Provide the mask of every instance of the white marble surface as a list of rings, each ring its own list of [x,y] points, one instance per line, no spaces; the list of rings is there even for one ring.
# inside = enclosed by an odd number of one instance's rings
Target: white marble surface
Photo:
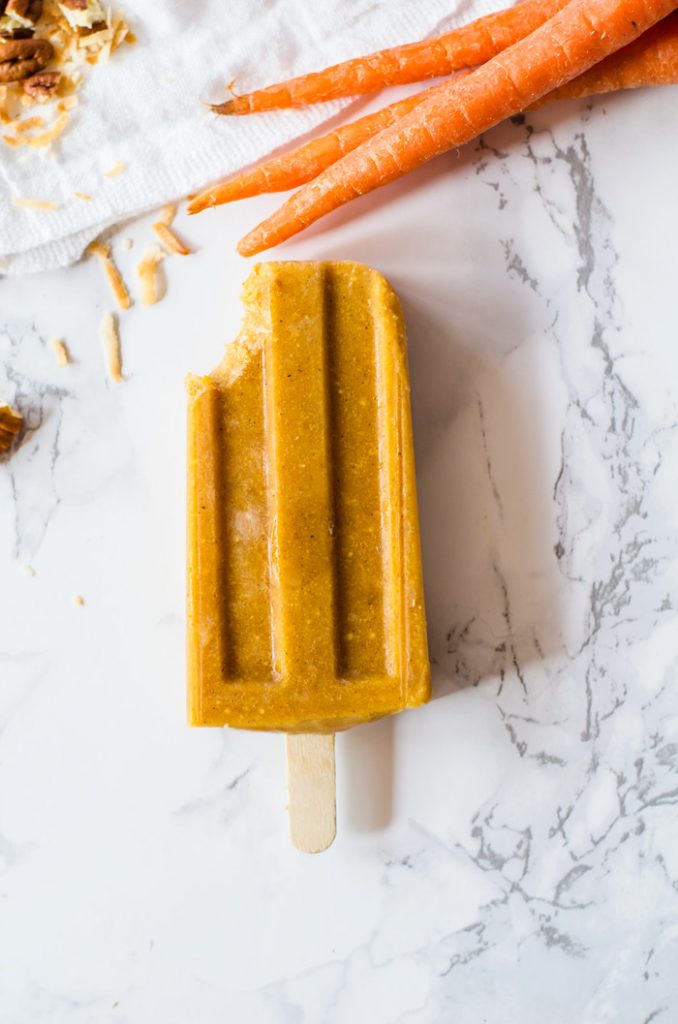
[[[669,1024],[678,1018],[678,633],[677,388],[678,370],[676,93],[664,91],[544,110],[362,202],[275,254],[292,258],[351,257],[384,270],[402,296],[409,327],[428,614],[436,697],[427,708],[345,734],[338,741],[339,835],[330,851],[313,859],[290,849],[286,833],[283,741],[279,736],[188,730],[184,724],[183,609],[184,374],[209,369],[238,327],[239,287],[248,266],[231,252],[235,238],[277,201],[267,198],[178,225],[200,251],[192,258],[167,260],[168,295],[153,309],[134,308],[121,319],[126,381],[116,388],[105,379],[96,325],[111,303],[99,266],[89,263],[50,276],[0,281],[0,398],[17,402],[30,426],[19,450],[0,469],[0,1016],[2,1024],[253,1022],[257,1024],[546,1024]],[[117,255],[128,276],[149,233],[148,220],[121,229],[136,246]],[[76,363],[60,371],[47,343],[54,335],[66,337]]]

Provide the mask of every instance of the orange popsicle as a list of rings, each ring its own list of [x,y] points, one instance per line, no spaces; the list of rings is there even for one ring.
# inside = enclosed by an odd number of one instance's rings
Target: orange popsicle
[[[256,265],[244,287],[244,327],[210,376],[189,378],[188,517],[188,678],[190,723],[296,733],[331,733],[426,702],[430,692],[411,425],[405,331],[399,300],[382,276],[366,266],[348,262],[287,262]]]

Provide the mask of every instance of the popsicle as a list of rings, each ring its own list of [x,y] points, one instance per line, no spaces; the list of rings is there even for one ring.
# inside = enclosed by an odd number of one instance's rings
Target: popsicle
[[[347,262],[262,263],[253,269],[244,287],[245,315],[241,332],[210,376],[189,378],[188,511],[188,696],[190,724],[327,735],[426,702],[430,691],[413,455],[405,329],[398,298],[383,277],[365,265]]]

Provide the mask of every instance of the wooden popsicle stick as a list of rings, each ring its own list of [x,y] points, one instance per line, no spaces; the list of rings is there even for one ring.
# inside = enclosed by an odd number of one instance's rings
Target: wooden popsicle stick
[[[321,852],[330,846],[336,835],[335,734],[287,734],[286,741],[288,790],[288,809],[290,837],[293,845],[302,852],[313,853]]]

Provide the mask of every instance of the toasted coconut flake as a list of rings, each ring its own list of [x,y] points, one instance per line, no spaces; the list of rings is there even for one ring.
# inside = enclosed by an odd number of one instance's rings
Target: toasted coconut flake
[[[71,361],[69,352],[65,342],[61,339],[54,339],[51,343],[57,362],[58,368],[65,368]]]
[[[176,216],[177,210],[176,204],[167,204],[162,208],[157,222],[170,226]]]
[[[184,256],[191,254],[191,250],[183,243],[166,223],[160,221],[153,224],[152,228],[160,240],[168,250],[176,254]]]
[[[102,259],[105,259],[109,257],[111,251],[110,246],[99,239],[95,239],[87,246],[87,252],[91,255],[96,256]]]
[[[160,297],[159,291],[157,269],[166,255],[158,245],[149,245],[146,250],[144,255],[137,268],[137,272],[141,283],[141,296],[143,305],[151,305],[156,303]]]
[[[103,346],[106,368],[109,378],[116,383],[122,382],[122,356],[115,314],[107,313],[102,318],[99,329],[100,338]]]
[[[8,451],[12,446],[21,430],[24,420],[21,414],[7,405],[2,405],[0,408],[0,454]]]
[[[113,24],[114,29],[112,43],[112,50],[113,52],[126,40],[131,43],[136,41],[135,37],[133,38],[128,26],[120,14],[117,14]]]
[[[53,142],[62,134],[66,127],[69,119],[67,112],[62,112],[57,118],[52,126],[47,130],[40,134],[27,139],[28,145],[35,148],[42,148],[48,146]]]
[[[76,606],[81,607],[85,605],[85,601],[83,597],[79,594],[75,594],[72,598],[72,603]]]
[[[52,201],[35,198],[16,196],[12,196],[12,205],[20,208],[39,211],[56,211],[60,205]]]
[[[126,166],[123,162],[119,161],[107,171],[103,175],[108,178],[114,177],[122,173],[126,170]]]
[[[11,123],[10,128],[17,134],[22,134],[33,129],[42,127],[44,124],[44,118],[38,115],[36,115],[20,121]]]
[[[13,148],[17,148],[25,143],[25,139],[7,135],[2,136],[4,142],[8,145]]]
[[[94,50],[98,51],[102,50],[105,45],[110,42],[112,35],[110,26],[106,26],[105,28],[82,36],[78,39],[78,48],[81,50]]]
[[[56,108],[58,112],[63,112],[70,111],[78,105],[79,101],[77,95],[72,94],[59,101]]]
[[[111,247],[100,240],[94,240],[88,247],[87,251],[101,260],[106,275],[119,308],[123,310],[127,309],[132,305],[132,301],[123,279],[111,256]]]
[[[84,201],[91,201],[93,197],[91,194],[84,193],[79,191],[74,191],[74,196]]]

